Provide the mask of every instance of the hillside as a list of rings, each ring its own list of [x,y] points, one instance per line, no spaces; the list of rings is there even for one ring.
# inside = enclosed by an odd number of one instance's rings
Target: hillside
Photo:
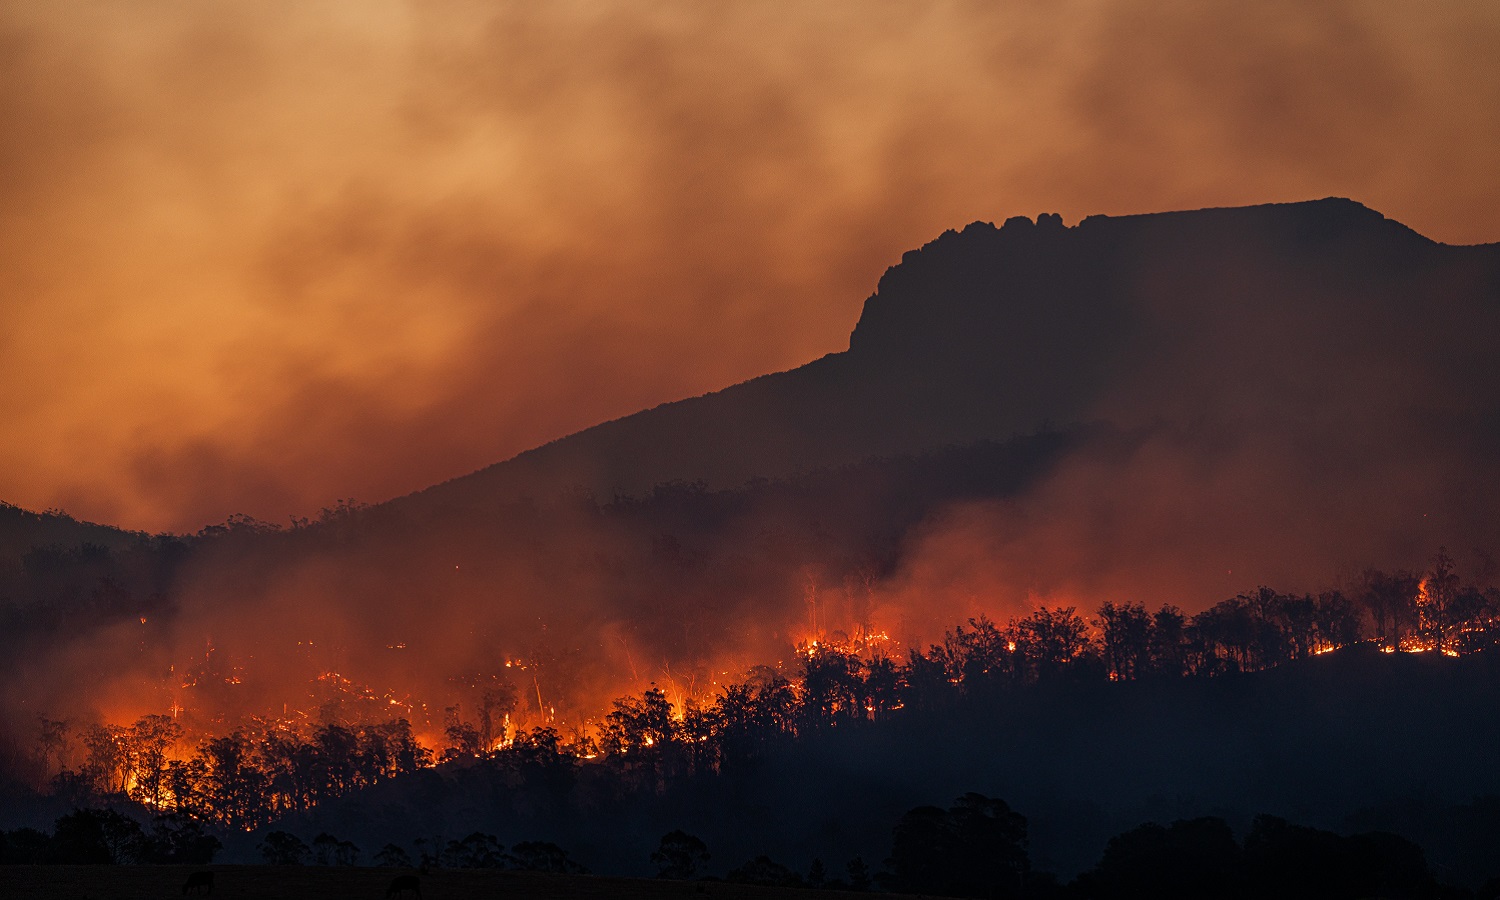
[[[850,348],[804,367],[602,425],[464,478],[377,507],[337,506],[319,521],[279,530],[241,519],[186,540],[100,550],[83,531],[11,572],[1,638],[8,753],[21,758],[39,717],[122,723],[170,709],[202,733],[222,733],[249,715],[312,723],[404,717],[434,747],[454,709],[471,710],[484,684],[512,699],[513,724],[576,726],[652,683],[707,702],[754,665],[795,662],[793,644],[844,634],[887,634],[898,654],[941,639],[944,629],[982,614],[1002,623],[1045,605],[1091,613],[1107,601],[1179,605],[1189,615],[1262,584],[1283,592],[1357,591],[1365,569],[1424,571],[1439,546],[1452,548],[1467,583],[1492,586],[1500,540],[1500,382],[1491,363],[1500,338],[1500,245],[1444,247],[1349,200],[1085,220],[1069,229],[1053,216],[948,232],[886,272],[854,330]]]
[[[137,532],[130,532],[110,526],[80,521],[60,512],[51,511],[39,513],[0,502],[0,566],[6,567],[19,566],[26,553],[36,548],[55,547],[72,547],[87,544],[112,550],[122,550],[147,540],[150,536]]]
[[[1500,795],[1500,775],[1489,762],[1500,728],[1490,711],[1500,704],[1500,667],[1482,654],[1457,660],[1433,654],[1383,654],[1363,645],[1262,672],[1225,677],[1038,685],[1021,691],[971,692],[933,709],[902,710],[883,721],[828,728],[776,748],[752,768],[669,781],[664,791],[621,791],[607,774],[621,768],[597,762],[556,790],[518,781],[504,764],[469,761],[379,786],[276,825],[306,836],[326,830],[363,846],[489,831],[505,842],[555,840],[596,871],[645,874],[658,836],[682,827],[708,843],[717,873],[761,853],[802,872],[814,858],[881,860],[889,852],[891,829],[903,811],[922,804],[945,804],[968,790],[1002,798],[1028,818],[1032,864],[1068,879],[1097,860],[1108,838],[1141,823],[1220,815],[1241,833],[1263,812],[1337,831],[1384,829],[1419,840],[1445,879],[1474,885],[1498,873],[1484,841],[1500,833],[1500,807],[1475,798]],[[1445,816],[1467,820],[1467,830],[1430,827]],[[229,854],[249,854],[253,840],[231,842]]]
[[[1280,403],[1294,423],[1337,409],[1432,403],[1440,413],[1458,388],[1477,389],[1470,401],[1483,410],[1497,409],[1496,387],[1479,382],[1482,352],[1500,332],[1500,245],[1451,247],[1435,243],[1351,200],[1328,201],[1118,217],[1091,216],[1070,229],[1054,216],[1009,219],[1002,227],[977,222],[907,254],[881,278],[851,336],[850,348],[800,367],[600,425],[395,502],[404,507],[482,504],[518,496],[542,497],[581,485],[606,498],[679,479],[728,488],[750,479],[982,439],[1002,440],[1043,423],[1198,416],[1217,409],[1252,416]],[[1425,399],[1385,393],[1391,385],[1421,370]],[[1312,369],[1328,370],[1317,397],[1301,390]]]

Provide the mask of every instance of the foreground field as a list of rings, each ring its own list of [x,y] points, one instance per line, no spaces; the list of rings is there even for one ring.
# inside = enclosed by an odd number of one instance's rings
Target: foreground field
[[[236,866],[198,868],[163,866],[0,866],[0,896],[9,900],[156,900],[182,897],[184,885],[192,871],[214,871],[213,900],[303,900],[317,898],[384,899],[392,878],[402,870],[367,868]],[[421,900],[495,900],[505,898],[572,900],[576,898],[659,898],[687,900],[775,900],[782,897],[853,898],[869,895],[840,892],[819,892],[721,883],[680,882],[585,876],[561,876],[489,870],[440,871],[420,877]],[[415,897],[409,891],[400,897]]]

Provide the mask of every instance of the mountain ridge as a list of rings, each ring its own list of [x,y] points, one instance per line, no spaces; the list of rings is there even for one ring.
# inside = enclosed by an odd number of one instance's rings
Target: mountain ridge
[[[601,495],[638,494],[661,482],[701,480],[716,488],[739,486],[747,480],[972,440],[1001,440],[1049,422],[1091,421],[1101,412],[1096,402],[1143,326],[1139,295],[1150,295],[1125,283],[1174,249],[1189,262],[1167,276],[1194,275],[1194,255],[1209,261],[1199,269],[1241,261],[1242,268],[1272,270],[1289,258],[1290,279],[1309,274],[1336,281],[1359,280],[1359,270],[1382,272],[1415,285],[1415,273],[1463,268],[1473,258],[1500,284],[1500,244],[1443,245],[1351,199],[1329,198],[1314,201],[1116,216],[1091,215],[1069,228],[1054,214],[1009,218],[1000,226],[977,221],[907,252],[883,274],[851,332],[849,349],[695,397],[672,401],[575,432],[481,469],[389,502],[401,508],[467,504],[500,497],[541,496],[578,489]],[[1008,339],[1003,359],[985,349],[984,342]],[[1350,272],[1328,272],[1328,259],[1348,261]],[[1203,288],[1192,283],[1157,292],[1178,295]],[[1069,372],[1050,365],[1066,354]]]

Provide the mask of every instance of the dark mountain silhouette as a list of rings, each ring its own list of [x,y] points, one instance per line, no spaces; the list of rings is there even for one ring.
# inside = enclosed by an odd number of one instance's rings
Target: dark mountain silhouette
[[[1384,408],[1397,429],[1415,427],[1407,414],[1421,410],[1442,428],[1456,406],[1493,422],[1500,395],[1486,359],[1500,328],[1500,246],[1454,247],[1437,244],[1351,200],[1328,199],[1312,202],[1119,217],[1092,216],[1069,229],[1054,215],[1012,218],[999,228],[979,221],[910,253],[885,273],[851,336],[850,349],[794,369],[608,422],[396,502],[413,506],[465,504],[586,487],[605,498],[679,479],[733,487],[744,480],[981,439],[1003,439],[1050,421],[1198,419],[1213,412],[1248,418],[1274,411],[1291,422]],[[1492,424],[1473,436],[1493,452],[1497,435]]]
[[[509,709],[518,723],[573,725],[650,684],[711,698],[757,663],[804,665],[791,643],[843,629],[887,629],[908,648],[973,615],[1025,616],[1039,603],[1091,613],[1105,602],[1179,603],[1191,614],[1261,583],[1297,593],[1356,587],[1365,566],[1410,570],[1386,581],[1414,586],[1440,544],[1455,548],[1476,585],[1494,585],[1500,494],[1500,245],[1445,247],[1348,200],[1086,220],[1068,229],[1054,215],[949,231],[884,274],[843,354],[586,430],[477,473],[374,508],[345,504],[290,530],[238,518],[185,540],[114,537],[15,511],[15,541],[41,540],[44,552],[17,551],[0,603],[1,752],[38,716],[99,717],[105,697],[142,698],[223,730],[240,715],[298,713],[323,724],[405,716],[421,734],[444,733],[447,709],[471,718]],[[1443,812],[1462,803],[1472,821],[1493,819],[1492,715],[1498,680],[1488,655],[1407,657],[1363,647],[1253,675],[1155,683],[1095,681],[1008,697],[1006,707],[912,711],[870,729],[836,729],[735,779],[617,797],[588,810],[526,799],[460,762],[310,813],[368,844],[408,827],[411,839],[506,825],[618,864],[645,859],[658,835],[685,827],[741,860],[766,852],[791,861],[821,845],[840,858],[872,852],[904,811],[978,790],[1028,811],[1035,859],[1069,872],[1091,864],[1108,837],[1149,818],[1225,815],[1241,826],[1263,811],[1321,827],[1395,828],[1443,837]],[[768,832],[782,845],[749,846]]]
[[[23,639],[27,629],[18,625],[24,617],[29,625],[57,625],[65,616],[84,610],[100,624],[111,614],[138,616],[159,604],[146,598],[165,589],[170,579],[171,560],[180,557],[185,548],[169,536],[154,536],[78,520],[58,511],[38,513],[0,502],[0,636],[0,646]]]
[[[1022,616],[1038,602],[1094,609],[1107,599],[1178,603],[1192,613],[1260,583],[1300,592],[1344,585],[1367,566],[1420,569],[1439,546],[1452,547],[1480,582],[1491,583],[1500,534],[1500,378],[1492,362],[1500,337],[1500,245],[1444,247],[1347,199],[1087,220],[1068,229],[1055,215],[950,231],[885,272],[843,354],[589,429],[488,469],[370,509],[340,505],[309,526],[276,532],[236,519],[183,544],[165,542],[105,558],[76,537],[25,565],[13,555],[1,642],[30,683],[21,693],[46,706],[88,696],[72,686],[99,680],[101,669],[160,671],[216,646],[214,661],[256,658],[262,674],[222,693],[249,707],[281,708],[304,670],[349,672],[412,693],[440,692],[463,672],[486,671],[516,656],[546,661],[525,702],[536,707],[607,700],[627,681],[772,659],[808,633],[870,625],[917,644],[970,615]],[[149,642],[94,645],[104,626],[140,620]]]
[[[0,562],[18,561],[27,551],[37,547],[59,546],[66,547],[88,544],[113,550],[122,550],[149,539],[148,535],[75,519],[65,513],[53,511],[39,513],[0,502]]]

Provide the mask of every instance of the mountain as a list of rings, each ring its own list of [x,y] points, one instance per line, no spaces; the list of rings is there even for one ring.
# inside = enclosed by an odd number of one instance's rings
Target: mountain
[[[1465,583],[1493,586],[1500,565],[1500,372],[1500,245],[1446,247],[1347,199],[1087,220],[1068,228],[1055,216],[971,225],[909,253],[882,276],[842,354],[594,427],[465,477],[371,508],[342,507],[312,526],[273,531],[247,521],[127,551],[46,553],[1,580],[0,701],[19,723],[37,715],[127,718],[173,706],[219,724],[243,714],[402,711],[425,733],[442,735],[444,712],[492,677],[516,689],[518,720],[579,720],[654,682],[707,697],[757,663],[795,662],[792,644],[840,632],[888,633],[895,653],[943,639],[944,630],[981,614],[1001,623],[1045,605],[1091,614],[1107,601],[1178,605],[1190,615],[1259,585],[1297,594],[1341,587],[1357,595],[1366,568],[1425,570],[1438,547],[1449,547]]]
[[[1363,585],[1397,584],[1417,621],[1418,576],[1362,580],[1366,567],[1448,572],[1445,545],[1459,561],[1452,596],[1492,604],[1500,549],[1500,245],[1446,247],[1347,199],[1087,220],[1069,228],[1053,215],[949,231],[885,272],[841,354],[588,429],[479,472],[376,507],[338,506],[316,523],[281,530],[238,519],[188,539],[148,539],[0,507],[0,822],[9,778],[44,783],[44,759],[28,752],[39,720],[123,724],[170,709],[194,734],[223,735],[251,716],[323,724],[407,720],[422,741],[441,747],[463,721],[571,729],[654,685],[674,703],[713,702],[731,684],[812,665],[793,643],[854,636],[901,660],[972,617],[1090,616],[1105,603],[1177,604],[1189,615],[1236,596],[1343,589],[1325,605],[1390,598]],[[900,718],[841,726],[752,770],[657,792],[604,791],[574,806],[528,795],[476,762],[422,773],[315,811],[305,833],[332,827],[364,844],[493,828],[514,839],[554,839],[610,866],[638,865],[663,830],[690,826],[737,860],[769,833],[777,855],[878,853],[900,811],[975,790],[1006,798],[1032,818],[1035,857],[1068,872],[1090,863],[1107,836],[1147,818],[1273,812],[1324,827],[1400,828],[1469,880],[1486,877],[1496,820],[1493,718],[1500,674],[1489,655],[1388,654],[1360,646],[1247,677],[1063,682],[966,710],[912,704]],[[592,771],[633,761],[606,756]]]
[[[525,495],[541,497],[583,485],[602,497],[642,493],[662,482],[702,480],[712,487],[733,487],[751,479],[982,439],[1004,439],[1047,423],[1105,420],[1123,425],[1218,418],[1308,421],[1390,416],[1397,428],[1419,428],[1478,417],[1494,424],[1500,397],[1488,357],[1500,329],[1500,245],[1455,247],[1438,244],[1351,200],[1328,199],[1310,202],[1119,217],[1092,216],[1069,228],[1055,215],[1010,218],[1000,227],[977,222],[908,253],[881,278],[851,336],[849,350],[697,398],[667,404],[594,427],[395,502],[408,509],[479,504]],[[1488,426],[1472,437],[1492,454],[1497,434]]]
[[[38,513],[0,502],[0,624],[19,601],[29,599],[39,584],[45,583],[47,592],[59,595],[79,596],[96,586],[100,579],[119,575],[117,563],[136,553],[167,545],[167,539],[78,520],[57,511]]]
[[[18,559],[27,551],[37,547],[89,544],[112,549],[123,549],[149,538],[145,533],[129,532],[115,527],[77,520],[62,512],[52,511],[37,513],[0,501],[0,560],[7,562]]]

